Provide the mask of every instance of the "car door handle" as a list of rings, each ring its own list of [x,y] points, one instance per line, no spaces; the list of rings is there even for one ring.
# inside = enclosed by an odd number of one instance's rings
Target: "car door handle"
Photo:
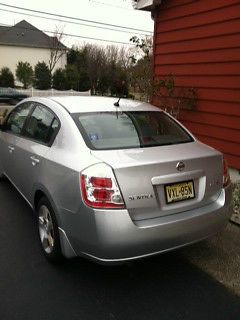
[[[35,166],[40,163],[40,160],[34,156],[31,156],[30,158],[32,161],[32,165]]]
[[[15,149],[13,146],[8,146],[8,149],[11,154]]]

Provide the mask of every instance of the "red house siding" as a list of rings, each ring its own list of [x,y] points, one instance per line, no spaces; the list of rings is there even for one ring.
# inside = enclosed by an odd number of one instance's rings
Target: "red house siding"
[[[183,0],[163,0],[155,15],[154,77],[164,77],[171,73],[176,76],[175,81],[177,87],[197,87],[197,106],[195,111],[181,111],[180,120],[202,141],[224,152],[230,166],[234,168],[240,169],[240,0],[203,0],[199,1]],[[152,102],[158,106],[158,100],[155,96]]]

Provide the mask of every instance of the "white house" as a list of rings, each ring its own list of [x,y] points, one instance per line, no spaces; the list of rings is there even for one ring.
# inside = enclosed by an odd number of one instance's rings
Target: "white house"
[[[3,67],[8,67],[13,73],[15,75],[16,68],[18,61],[29,62],[33,68],[39,62],[44,62],[48,65],[51,58],[51,53],[54,49],[58,48],[63,54],[57,62],[53,70],[60,68],[64,68],[66,64],[66,55],[67,47],[58,41],[56,37],[50,37],[46,34],[32,25],[23,19],[22,21],[11,27],[0,26],[0,69]]]

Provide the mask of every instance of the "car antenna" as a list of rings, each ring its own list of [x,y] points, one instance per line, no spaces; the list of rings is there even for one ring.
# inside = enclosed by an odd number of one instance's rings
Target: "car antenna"
[[[114,103],[114,105],[116,108],[116,116],[118,120],[118,108],[120,107],[119,102],[121,98],[120,96],[118,100],[118,101]]]
[[[119,104],[121,97],[119,97],[118,101],[114,103],[115,108],[116,107],[119,107],[120,105]]]

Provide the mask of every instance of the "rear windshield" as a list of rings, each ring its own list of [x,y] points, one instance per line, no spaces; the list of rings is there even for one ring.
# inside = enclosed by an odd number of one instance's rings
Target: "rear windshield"
[[[173,120],[164,113],[159,111],[136,111],[132,112],[103,112],[87,113],[71,114],[78,127],[86,143],[91,149],[98,150],[137,148],[149,147],[176,144],[192,142],[193,140],[186,131]]]

